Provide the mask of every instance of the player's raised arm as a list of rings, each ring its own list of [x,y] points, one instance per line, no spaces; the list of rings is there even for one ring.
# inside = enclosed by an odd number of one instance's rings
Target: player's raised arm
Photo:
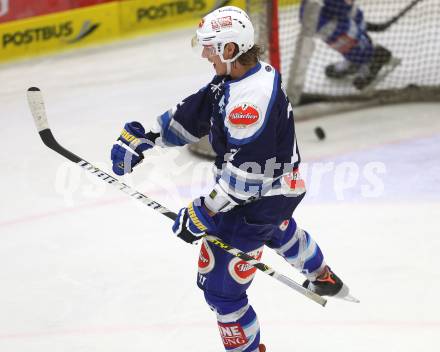
[[[206,135],[209,131],[210,122],[210,117],[212,113],[212,96],[211,85],[215,85],[219,78],[215,76],[213,80],[208,86],[201,89],[196,93],[189,96],[174,107],[161,115],[157,118],[151,131],[146,132],[144,126],[138,121],[126,123],[111,151],[111,158],[113,165],[113,171],[118,175],[123,175],[132,172],[134,167],[143,160],[145,152],[155,146],[169,147],[170,146],[181,146],[199,141],[200,138]]]

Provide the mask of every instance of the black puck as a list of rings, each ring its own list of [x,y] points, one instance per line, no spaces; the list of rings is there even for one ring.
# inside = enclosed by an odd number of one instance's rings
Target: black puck
[[[325,139],[326,136],[324,131],[321,126],[320,128],[319,126],[315,128],[314,131],[318,139],[321,140]]]

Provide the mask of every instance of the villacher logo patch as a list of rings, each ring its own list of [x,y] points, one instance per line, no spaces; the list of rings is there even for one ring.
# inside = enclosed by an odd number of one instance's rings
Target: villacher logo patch
[[[245,128],[254,124],[258,122],[260,115],[259,110],[257,106],[249,103],[243,103],[234,107],[227,117],[232,126],[240,128]]]
[[[251,265],[247,262],[238,258],[233,258],[230,262],[228,266],[229,273],[234,280],[240,284],[247,284],[252,280],[255,275],[257,269]],[[260,248],[248,253],[252,257],[258,260],[260,260],[262,256],[263,251],[263,247]]]

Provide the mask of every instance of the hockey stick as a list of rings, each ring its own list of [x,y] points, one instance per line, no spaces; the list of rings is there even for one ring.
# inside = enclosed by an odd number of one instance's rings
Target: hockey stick
[[[381,32],[386,30],[392,25],[396,22],[415,6],[418,3],[423,0],[413,0],[413,1],[392,18],[385,22],[381,23],[373,23],[367,22],[367,28],[366,26],[367,31],[374,32]]]
[[[130,197],[140,201],[147,206],[159,212],[170,219],[175,220],[178,215],[145,195],[135,190],[129,186],[103,171],[61,146],[55,139],[49,126],[46,114],[43,97],[39,88],[32,87],[27,90],[27,100],[39,134],[42,140],[45,145],[99,178],[107,183],[112,185],[130,196]],[[204,237],[207,241],[220,248],[232,255],[245,261],[249,264],[266,274],[285,284],[296,291],[323,306],[327,303],[326,299],[307,289],[291,279],[277,272],[265,264],[243,252],[229,245],[216,236],[206,235]]]

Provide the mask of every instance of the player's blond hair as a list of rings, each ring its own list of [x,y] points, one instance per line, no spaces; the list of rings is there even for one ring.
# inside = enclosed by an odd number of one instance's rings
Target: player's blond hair
[[[253,47],[238,57],[237,60],[241,65],[246,66],[255,65],[260,59],[261,53],[262,55],[262,50],[260,46],[256,44]],[[238,53],[238,49],[236,46],[236,50]]]

